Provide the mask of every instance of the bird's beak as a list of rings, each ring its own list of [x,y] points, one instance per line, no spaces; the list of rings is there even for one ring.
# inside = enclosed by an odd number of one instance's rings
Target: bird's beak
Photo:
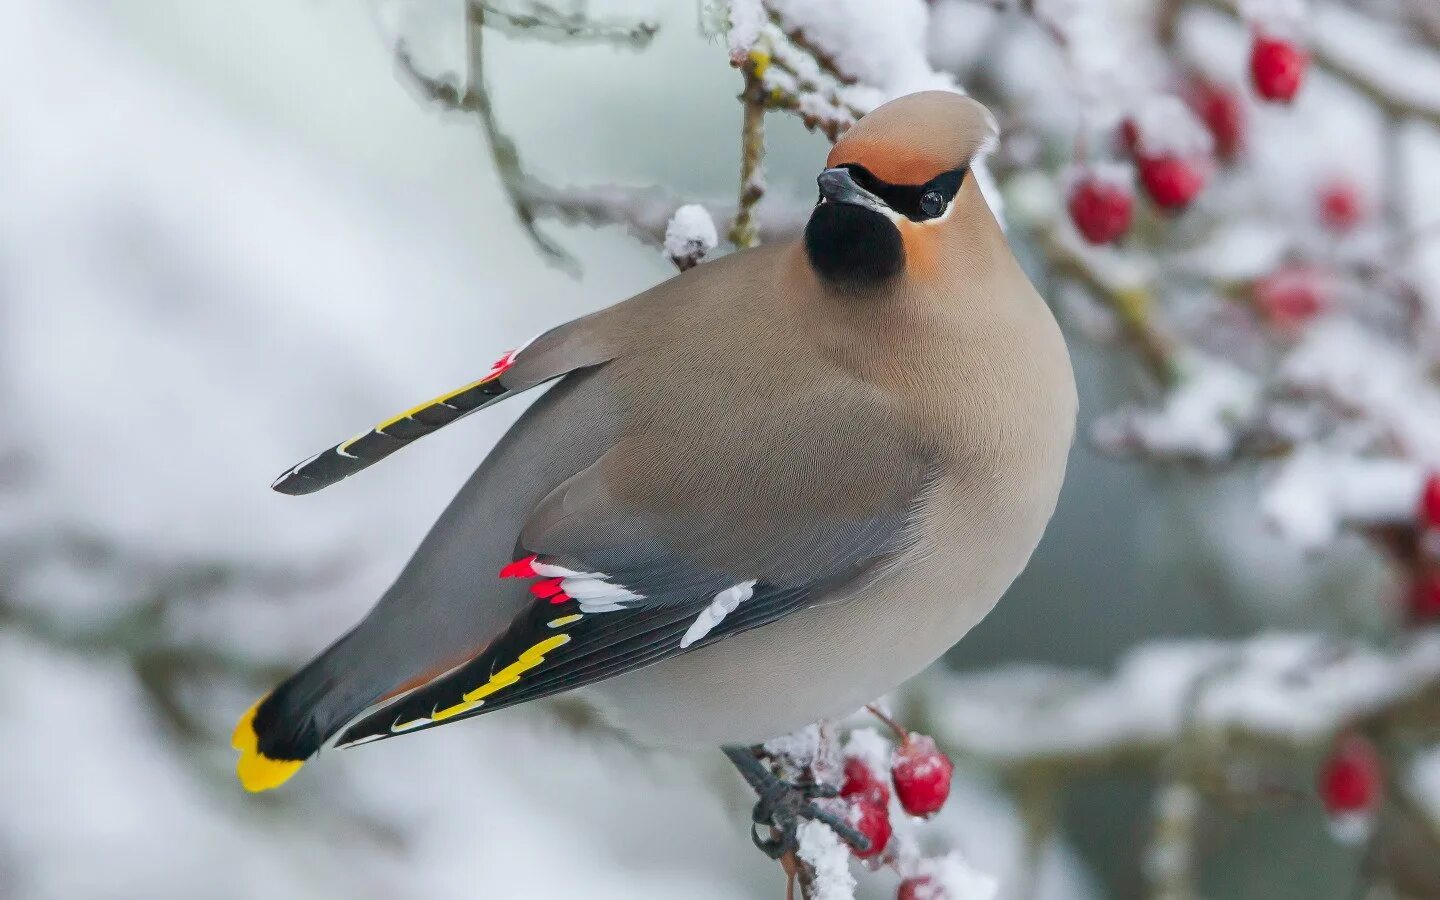
[[[848,203],[873,210],[889,217],[892,213],[882,200],[856,183],[848,170],[842,167],[824,169],[817,179],[820,195],[820,202]]]

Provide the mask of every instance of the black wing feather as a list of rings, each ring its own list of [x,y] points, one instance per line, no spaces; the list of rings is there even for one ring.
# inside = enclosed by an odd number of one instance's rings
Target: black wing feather
[[[587,614],[566,627],[550,628],[548,622],[579,614],[579,605],[574,600],[555,605],[540,600],[513,623],[499,639],[473,660],[359,720],[344,731],[336,744],[340,747],[406,734],[578,688],[715,642],[726,637],[771,622],[807,605],[820,586],[776,587],[757,585],[754,594],[692,646],[683,651],[678,646],[689,626],[710,601]],[[569,640],[544,654],[546,660],[508,687],[500,688],[472,708],[436,720],[436,713],[465,702],[465,694],[475,690],[539,643],[562,634]]]

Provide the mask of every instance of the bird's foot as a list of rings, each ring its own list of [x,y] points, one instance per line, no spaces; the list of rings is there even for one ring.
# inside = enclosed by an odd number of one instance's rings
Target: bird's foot
[[[814,820],[827,825],[846,843],[862,852],[869,849],[869,840],[849,823],[843,813],[834,811],[825,801],[838,796],[838,789],[827,784],[787,782],[770,771],[749,748],[727,748],[723,750],[758,796],[752,815],[751,839],[759,849],[772,859],[778,859],[798,849],[798,828],[803,820]],[[768,836],[763,836],[754,826],[768,830]]]
[[[751,837],[756,846],[770,858],[776,859],[798,849],[798,830],[801,822],[808,819],[826,824],[850,845],[863,852],[869,848],[869,840],[848,823],[845,817],[820,801],[835,797],[839,791],[827,785],[791,783],[773,776],[775,782],[762,791],[752,813],[753,825],[769,829],[769,836],[764,836],[752,826]]]

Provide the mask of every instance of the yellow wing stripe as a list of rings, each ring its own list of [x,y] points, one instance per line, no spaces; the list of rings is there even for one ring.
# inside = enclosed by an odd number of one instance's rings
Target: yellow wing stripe
[[[296,495],[312,493],[337,482],[366,468],[418,439],[508,395],[511,391],[500,381],[525,347],[502,356],[483,377],[416,405],[292,467],[272,483],[272,488],[281,493]]]
[[[355,441],[372,432],[383,432],[389,427],[403,420],[411,418],[418,413],[439,405],[448,405],[449,401],[466,392],[496,380],[508,370],[523,347],[508,352],[496,362],[489,373],[482,378],[464,385],[432,399],[416,405],[381,422],[372,429],[354,437],[338,446],[337,450],[343,454]]]
[[[522,653],[516,661],[494,673],[486,684],[463,695],[463,699],[468,702],[482,699],[518,682],[524,673],[542,664],[545,660],[545,654],[568,643],[572,639],[566,634],[552,636],[534,645]]]
[[[357,435],[339,445],[337,451],[343,453],[355,442],[373,432],[382,432],[400,421],[411,418],[418,413],[438,405],[445,405],[450,400],[459,395],[497,379],[500,372],[462,386],[430,400],[423,402],[380,423],[370,430]]]
[[[434,711],[430,717],[430,721],[442,721],[473,709],[483,705],[483,699],[471,702],[463,701],[441,710]]]
[[[457,388],[431,400],[419,404],[380,423],[372,430],[381,431],[402,420],[413,417],[417,413],[436,405],[446,404],[450,400],[463,393],[490,382],[499,377],[497,373]]]
[[[237,762],[237,775],[245,791],[254,792],[272,789],[282,784],[295,774],[303,766],[303,760],[275,760],[264,755],[258,748],[258,736],[254,728],[254,720],[258,706],[266,698],[262,697],[245,712],[239,720],[232,734],[231,745],[242,754]]]
[[[439,722],[465,713],[484,705],[484,698],[520,681],[522,675],[544,663],[546,654],[568,643],[571,639],[569,635],[561,634],[547,638],[526,649],[514,662],[495,672],[485,684],[463,695],[462,700],[448,707],[433,711],[429,717],[392,725],[391,732],[398,732],[434,722]],[[564,617],[572,622],[582,616]]]

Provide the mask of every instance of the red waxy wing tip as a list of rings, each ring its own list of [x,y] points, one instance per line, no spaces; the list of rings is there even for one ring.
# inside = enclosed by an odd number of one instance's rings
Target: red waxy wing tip
[[[532,555],[514,561],[501,568],[499,578],[530,578],[537,577],[538,573],[534,570],[533,565],[538,556]]]

